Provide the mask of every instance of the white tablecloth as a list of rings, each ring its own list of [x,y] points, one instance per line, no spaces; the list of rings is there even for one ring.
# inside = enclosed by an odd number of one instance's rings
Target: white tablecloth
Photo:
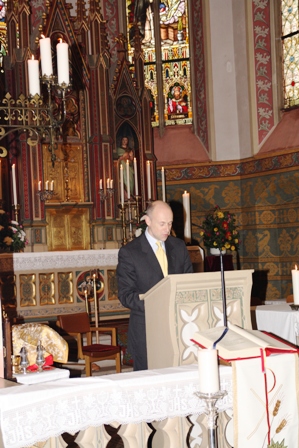
[[[192,365],[162,369],[85,378],[73,378],[29,386],[22,385],[18,387],[0,390],[0,403],[1,429],[4,446],[11,448],[18,448],[31,445],[35,443],[66,432],[74,433],[92,426],[98,426],[115,422],[122,424],[146,422],[162,420],[169,417],[184,416],[203,413],[204,403],[195,396],[194,392],[198,390],[198,365]],[[232,390],[231,367],[220,365],[221,389],[228,391],[228,395],[217,402],[218,408],[222,411],[233,407]]]
[[[20,373],[12,375],[16,378],[18,383],[30,385],[42,383],[52,381],[64,379],[69,378],[70,371],[66,369],[52,368],[45,370],[41,372],[28,372],[25,374]]]
[[[256,318],[257,326],[258,330],[270,332],[296,345],[296,335],[299,335],[299,311],[293,311],[288,304],[282,304],[280,305],[272,305],[256,306]]]

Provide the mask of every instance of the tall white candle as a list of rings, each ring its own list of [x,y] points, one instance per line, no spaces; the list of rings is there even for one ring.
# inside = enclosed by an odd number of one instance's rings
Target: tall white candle
[[[41,181],[39,181],[38,184],[38,191],[41,191],[42,187],[41,189]]]
[[[186,190],[182,196],[183,203],[184,221],[184,239],[186,243],[191,242],[191,221],[190,202],[190,195]]]
[[[54,191],[54,182],[52,179],[50,186],[50,190],[53,191]]]
[[[295,269],[292,270],[292,278],[293,294],[294,304],[299,305],[299,271],[297,267],[297,265],[295,265]]]
[[[135,187],[135,194],[137,197],[139,192],[138,187],[138,179],[137,162],[136,157],[134,157],[134,171]]]
[[[53,73],[52,57],[51,46],[51,42],[50,38],[42,37],[43,38],[39,40],[40,49],[41,67],[42,72],[42,76],[46,75],[47,76],[51,76]]]
[[[127,160],[126,163],[126,177],[127,193],[127,198],[130,199],[130,171],[129,160]]]
[[[15,168],[15,164],[13,164],[12,167],[12,178],[13,194],[13,205],[17,205],[18,204],[17,200],[17,196],[16,179]]]
[[[99,189],[102,190],[103,188],[103,184],[102,179],[100,179],[99,184]]]
[[[124,203],[124,178],[123,167],[124,166],[120,165],[120,183],[121,199],[121,205],[125,204]]]
[[[166,196],[165,183],[165,172],[164,167],[161,168],[161,172],[162,188],[162,199],[165,203],[166,200]]]
[[[216,349],[202,349],[198,351],[198,358],[199,380],[199,391],[203,393],[215,393],[220,390],[219,375],[218,358]]]
[[[49,183],[48,179],[45,183],[45,189],[48,190],[49,190]]]
[[[106,183],[106,188],[109,189],[110,187],[110,178],[107,178]]]
[[[113,179],[110,179],[110,189],[113,189]]]
[[[147,184],[148,196],[148,200],[152,199],[151,198],[151,178],[150,161],[147,161]]]
[[[37,94],[40,95],[40,91],[39,72],[39,61],[34,59],[32,55],[32,59],[27,61],[28,70],[29,90],[29,95],[33,96]]]
[[[61,85],[64,83],[69,86],[69,59],[68,48],[68,44],[63,42],[59,42],[56,47],[57,53],[57,60],[58,80],[58,84]]]

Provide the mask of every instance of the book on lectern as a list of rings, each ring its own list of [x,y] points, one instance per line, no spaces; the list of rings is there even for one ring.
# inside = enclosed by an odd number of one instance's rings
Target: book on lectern
[[[202,348],[217,348],[219,357],[227,361],[231,361],[239,359],[253,358],[261,356],[261,349],[264,349],[267,356],[274,354],[293,353],[299,353],[299,348],[276,337],[262,332],[258,330],[248,330],[229,323],[229,328],[221,340],[219,340],[225,331],[226,327],[214,327],[201,332],[196,332],[191,340]]]

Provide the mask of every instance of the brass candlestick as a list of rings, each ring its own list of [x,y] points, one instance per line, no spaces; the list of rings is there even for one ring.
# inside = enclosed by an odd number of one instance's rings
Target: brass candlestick
[[[15,218],[15,221],[19,223],[19,216],[20,204],[14,204],[12,205],[13,209]]]

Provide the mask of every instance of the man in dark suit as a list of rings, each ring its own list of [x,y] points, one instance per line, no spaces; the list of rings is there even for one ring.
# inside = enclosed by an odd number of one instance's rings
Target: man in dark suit
[[[147,369],[146,335],[145,326],[145,318],[144,301],[140,299],[140,295],[144,294],[161,280],[163,279],[164,275],[155,251],[162,249],[158,247],[157,242],[161,242],[162,248],[166,253],[166,258],[164,253],[166,268],[165,274],[172,274],[189,273],[193,272],[192,265],[185,243],[181,240],[170,235],[173,219],[173,214],[171,208],[167,203],[160,201],[155,201],[148,207],[145,218],[147,229],[143,234],[126,245],[119,250],[117,273],[119,299],[123,306],[130,309],[130,317],[128,335],[128,351],[132,354],[133,360],[134,370],[143,370]],[[155,321],[151,324],[155,325]]]

